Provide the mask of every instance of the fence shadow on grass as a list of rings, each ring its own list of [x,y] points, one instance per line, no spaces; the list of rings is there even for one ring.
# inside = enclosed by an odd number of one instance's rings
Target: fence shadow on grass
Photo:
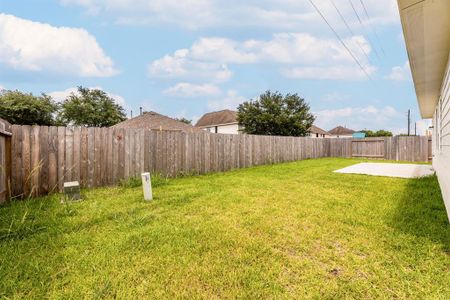
[[[426,177],[409,180],[406,188],[399,201],[396,209],[390,222],[392,227],[403,233],[413,235],[419,237],[427,238],[435,242],[442,243],[446,249],[450,250],[450,225],[447,216],[438,181],[436,176],[430,176]]]

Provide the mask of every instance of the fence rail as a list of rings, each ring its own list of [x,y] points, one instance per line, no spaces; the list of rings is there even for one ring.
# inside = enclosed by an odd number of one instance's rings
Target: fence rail
[[[205,132],[189,133],[135,129],[68,127],[24,126],[13,125],[12,129],[11,150],[11,190],[13,196],[43,195],[55,191],[61,190],[64,182],[78,180],[83,187],[97,187],[115,184],[122,179],[139,175],[144,171],[171,176],[182,174],[201,174],[260,165],[323,157],[373,157],[397,160],[428,161],[428,137],[399,137],[361,140],[345,139],[323,139],[290,137],[212,134]]]

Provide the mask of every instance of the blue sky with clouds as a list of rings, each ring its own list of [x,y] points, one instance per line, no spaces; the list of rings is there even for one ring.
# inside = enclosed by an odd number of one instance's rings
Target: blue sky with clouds
[[[62,99],[79,85],[103,88],[128,110],[138,111],[140,106],[171,116],[197,119],[205,112],[227,108],[234,109],[239,103],[257,96],[268,89],[288,93],[297,93],[307,100],[317,118],[317,125],[328,130],[337,125],[345,125],[354,129],[388,129],[398,132],[406,132],[406,111],[410,108],[421,132],[427,127],[428,121],[420,121],[395,0],[313,0],[317,7],[344,42],[343,46],[308,0],[251,0],[247,1],[189,0],[58,0],[12,1],[0,0],[0,86],[7,89],[16,89],[36,93],[45,92],[57,99]]]

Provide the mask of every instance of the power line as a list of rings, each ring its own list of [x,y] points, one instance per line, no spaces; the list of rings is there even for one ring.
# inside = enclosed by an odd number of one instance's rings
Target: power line
[[[353,4],[352,0],[349,0],[350,6],[351,4],[352,9],[356,16],[359,22],[362,26],[367,35],[367,39],[368,39],[370,44],[371,44],[374,51],[378,59],[380,59],[379,53],[378,52],[374,46],[373,48],[373,42],[370,38],[365,29],[364,23],[362,21],[354,5]]]
[[[372,80],[370,76],[365,69],[351,51],[343,41],[339,35],[336,31],[331,25],[322,13],[314,3],[313,0],[309,0],[309,1],[311,4],[329,27],[344,47],[355,61],[371,82]]]
[[[386,56],[386,54],[383,47],[381,42],[378,36],[376,29],[373,29],[373,32],[382,51],[384,56]],[[369,17],[368,11],[363,1],[361,0],[360,0],[361,6],[362,6],[368,21],[370,21],[370,15]]]
[[[341,19],[349,31],[352,37],[356,35],[354,33],[347,22],[341,12],[335,4],[333,0],[330,0],[332,4],[338,13]],[[371,60],[368,54],[364,48],[363,48],[361,44],[358,40],[356,41],[359,47],[364,54],[368,60],[370,64],[372,64]]]

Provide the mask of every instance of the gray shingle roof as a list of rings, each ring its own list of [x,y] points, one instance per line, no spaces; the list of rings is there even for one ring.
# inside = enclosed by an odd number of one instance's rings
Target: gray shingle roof
[[[222,110],[220,111],[212,112],[204,114],[198,121],[195,126],[198,127],[212,126],[216,125],[233,123],[237,123],[237,112],[229,110]]]
[[[356,132],[355,131],[351,129],[342,126],[338,126],[329,131],[332,135],[351,135]]]
[[[318,133],[319,134],[330,135],[332,134],[314,125],[311,125],[310,129],[310,133],[314,134]]]
[[[191,125],[184,123],[164,115],[151,111],[145,112],[143,114],[114,125],[113,127],[118,128],[131,128],[138,129],[140,128],[154,130],[176,131],[189,132],[194,132],[199,130]]]

